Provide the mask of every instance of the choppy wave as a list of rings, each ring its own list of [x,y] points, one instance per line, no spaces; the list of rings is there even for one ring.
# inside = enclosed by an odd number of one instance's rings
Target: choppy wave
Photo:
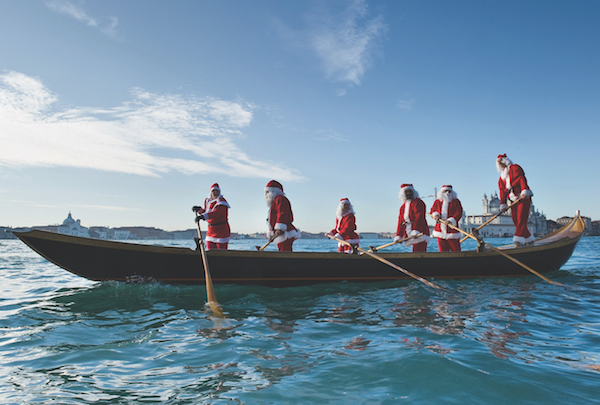
[[[154,284],[95,283],[77,277],[45,261],[19,241],[0,241],[0,403],[169,403],[173,404],[268,403],[484,403],[488,404],[525,403],[595,403],[600,393],[600,320],[599,238],[583,238],[570,261],[559,271],[548,276],[568,287],[553,286],[534,276],[510,279],[439,280],[449,292],[436,292],[415,281],[359,284],[345,283],[285,289],[216,285],[218,300],[226,312],[226,319],[214,318],[206,305],[206,290],[200,286],[174,286]],[[300,249],[336,249],[329,241],[307,241]],[[253,248],[252,241],[240,242]]]

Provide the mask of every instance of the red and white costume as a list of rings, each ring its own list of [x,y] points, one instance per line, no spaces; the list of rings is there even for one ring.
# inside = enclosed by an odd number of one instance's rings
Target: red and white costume
[[[272,241],[277,244],[279,251],[292,251],[292,245],[295,239],[301,239],[301,234],[293,225],[293,213],[291,208],[291,204],[283,192],[283,186],[275,180],[271,180],[265,188],[265,199],[269,209],[267,221],[268,231],[268,238],[272,238],[277,230],[284,232]]]
[[[208,224],[208,230],[206,236],[207,246],[207,250],[214,249],[227,249],[230,238],[230,227],[228,221],[228,210],[230,206],[224,197],[220,193],[220,189],[218,183],[214,183],[211,187],[208,198],[205,199],[204,208],[198,211],[197,214],[202,217]],[[212,190],[219,190],[219,196],[213,200]]]
[[[395,241],[422,233],[424,235],[404,241],[405,246],[413,246],[413,252],[426,251],[428,243],[430,239],[430,234],[429,227],[426,221],[426,207],[424,202],[420,199],[418,194],[411,184],[402,184],[398,199],[403,203],[399,211],[398,223]],[[407,198],[405,191],[410,189],[413,193],[412,199]]]
[[[329,233],[339,239],[342,239],[357,247],[359,246],[359,235],[355,232],[357,228],[356,223],[355,213],[351,204],[347,198],[342,198],[336,212],[336,217],[335,228],[330,231]],[[338,243],[338,252],[352,253],[353,248],[343,243]],[[345,204],[349,204],[349,210],[345,212],[342,210]]]
[[[458,228],[458,223],[462,217],[463,209],[455,191],[453,190],[451,185],[444,185],[440,190],[430,212],[435,219],[441,219],[446,221]],[[440,252],[447,251],[461,251],[461,247],[460,243],[461,233],[449,227],[445,223],[437,222],[434,229],[432,236],[437,238]]]
[[[511,216],[516,229],[513,240],[516,244],[522,244],[529,243],[534,241],[534,237],[530,232],[527,226],[531,204],[532,191],[529,189],[523,169],[519,165],[513,164],[511,160],[504,154],[497,157],[497,168],[500,173],[500,177],[498,183],[500,194],[501,209],[506,208],[509,200],[513,202],[520,198],[523,200],[511,208]]]

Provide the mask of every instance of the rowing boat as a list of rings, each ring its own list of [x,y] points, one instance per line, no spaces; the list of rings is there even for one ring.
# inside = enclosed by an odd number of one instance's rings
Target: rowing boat
[[[158,282],[173,284],[205,284],[201,255],[197,251],[183,247],[155,246],[78,237],[37,230],[24,232],[12,232],[21,240],[43,257],[60,267],[79,276],[95,281]],[[210,265],[213,284],[233,284],[284,287],[308,285],[320,283],[389,281],[408,278],[405,274],[366,255],[345,254],[334,252],[281,252],[269,251],[211,250],[206,252]],[[424,278],[459,278],[525,276],[532,273],[493,250],[482,252],[473,251],[453,252],[376,252],[379,256]],[[584,223],[578,212],[569,224],[550,234],[538,239],[531,245],[520,247],[509,245],[497,248],[542,273],[548,273],[560,269],[571,256],[585,229]]]

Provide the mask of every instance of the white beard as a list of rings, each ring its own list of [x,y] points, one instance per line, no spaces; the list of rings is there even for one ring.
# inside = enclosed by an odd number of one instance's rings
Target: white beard
[[[419,198],[419,195],[417,191],[413,189],[413,196],[411,200],[407,199],[405,193],[405,189],[401,189],[398,195],[398,200],[402,203],[406,203],[404,202],[415,200],[413,199]]]
[[[353,213],[354,215],[354,211],[352,205],[350,205],[350,209],[344,213],[343,210],[343,204],[341,204],[337,207],[336,212],[336,217],[339,218],[346,215],[350,213]]]
[[[275,189],[267,190],[265,193],[265,200],[267,207],[271,206],[275,198],[280,195],[284,195],[284,193],[280,190],[276,188]]]
[[[450,194],[447,193],[443,193],[441,196],[440,200],[445,204],[447,204],[450,202],[454,199],[454,197],[451,192]]]

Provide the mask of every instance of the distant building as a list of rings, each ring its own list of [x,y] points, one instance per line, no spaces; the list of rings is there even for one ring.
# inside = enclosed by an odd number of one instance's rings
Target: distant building
[[[177,240],[183,239],[187,239],[191,240],[195,237],[197,237],[197,229],[186,229],[188,230],[174,231],[172,232],[173,236],[173,239],[179,239]],[[203,234],[204,236],[204,232],[203,230]],[[233,235],[232,233],[232,237],[233,239]]]
[[[113,229],[106,227],[90,227],[90,237],[101,239],[120,240],[132,239],[131,231],[118,229]]]
[[[89,229],[85,227],[81,226],[81,222],[79,219],[75,220],[72,217],[69,211],[68,217],[64,220],[62,224],[57,227],[56,232],[62,234],[84,237],[90,237]]]
[[[477,228],[499,213],[501,203],[496,191],[489,199],[485,193],[482,200],[483,215],[464,215],[459,226],[469,233],[473,228]],[[499,215],[493,220],[478,232],[483,237],[513,237],[515,229],[509,210],[505,213]],[[528,226],[529,231],[535,236],[542,236],[548,234],[548,228],[546,216],[535,209],[534,204],[531,204]]]
[[[173,239],[173,233],[165,231],[164,230],[152,227],[122,227],[118,228],[113,228],[115,235],[114,239],[157,239]]]
[[[600,234],[600,221],[592,221],[592,235],[597,236],[599,236]]]
[[[372,232],[360,232],[359,235],[360,239],[377,239],[380,237],[378,233]]]
[[[547,220],[547,230],[549,234],[559,229],[559,226],[556,221],[551,220]]]

